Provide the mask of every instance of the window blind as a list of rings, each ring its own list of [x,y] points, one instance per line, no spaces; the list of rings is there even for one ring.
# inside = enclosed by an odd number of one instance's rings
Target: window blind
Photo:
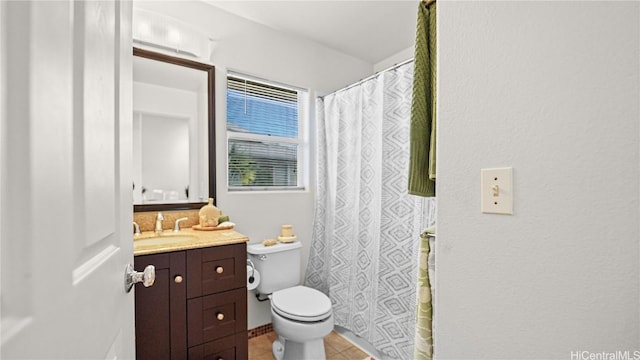
[[[236,186],[277,187],[297,186],[297,145],[273,142],[261,142],[233,139],[229,139],[229,186]]]
[[[227,130],[271,136],[279,136],[293,138],[298,138],[298,95],[297,91],[277,87],[235,77],[229,77],[227,91]]]
[[[298,186],[298,158],[300,141],[298,131],[298,91],[230,75],[227,85],[228,176],[228,184],[230,188],[238,187],[255,188],[285,188]]]

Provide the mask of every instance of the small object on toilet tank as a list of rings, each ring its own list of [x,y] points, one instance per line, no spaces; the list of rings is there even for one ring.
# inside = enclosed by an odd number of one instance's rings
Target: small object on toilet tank
[[[272,246],[277,244],[277,241],[274,239],[266,239],[261,243],[265,246]]]
[[[293,226],[291,225],[282,225],[281,228],[281,232],[280,236],[283,237],[289,237],[293,236]]]
[[[291,225],[282,225],[281,228],[281,233],[277,238],[279,242],[284,243],[290,243],[296,241],[297,236],[293,234],[293,226]]]

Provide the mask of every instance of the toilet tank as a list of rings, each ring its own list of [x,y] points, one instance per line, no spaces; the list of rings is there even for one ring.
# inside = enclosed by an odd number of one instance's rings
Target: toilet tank
[[[301,242],[294,242],[292,243],[278,243],[272,246],[265,246],[261,244],[252,244],[247,246],[247,251],[256,268],[260,274],[260,281],[256,289],[259,294],[270,294],[276,291],[294,286],[299,285],[301,274],[300,264],[301,258]]]

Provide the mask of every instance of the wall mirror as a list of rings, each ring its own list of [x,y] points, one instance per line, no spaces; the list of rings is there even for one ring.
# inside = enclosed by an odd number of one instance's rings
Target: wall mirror
[[[133,48],[133,194],[134,212],[147,211],[197,209],[204,205],[209,197],[215,198],[215,149],[214,66],[138,48]]]

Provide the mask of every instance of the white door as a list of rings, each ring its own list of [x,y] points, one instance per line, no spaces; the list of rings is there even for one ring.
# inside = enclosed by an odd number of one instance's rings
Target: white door
[[[1,52],[1,102],[0,155],[1,215],[0,220],[1,284],[1,359],[99,359],[134,358],[134,295],[124,291],[124,271],[126,264],[132,262],[131,101],[131,1],[25,1],[0,2]]]

